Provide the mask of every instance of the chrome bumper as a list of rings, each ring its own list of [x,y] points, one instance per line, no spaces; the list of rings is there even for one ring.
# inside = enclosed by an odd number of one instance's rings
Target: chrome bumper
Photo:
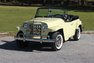
[[[23,38],[19,38],[15,37],[15,40],[20,40],[25,41],[38,42],[42,43],[43,42],[50,43],[54,43],[55,41],[56,40],[44,39],[31,39]]]

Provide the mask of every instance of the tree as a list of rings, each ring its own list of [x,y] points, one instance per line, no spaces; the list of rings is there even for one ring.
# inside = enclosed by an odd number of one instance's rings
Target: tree
[[[87,1],[88,0],[78,0],[80,6],[85,6]]]
[[[64,6],[69,6],[70,0],[64,0]]]
[[[46,0],[43,0],[42,5],[45,6],[46,2]]]
[[[22,5],[24,5],[24,3],[28,4],[29,6],[31,4],[32,0],[15,0],[18,2]]]
[[[69,5],[70,0],[65,1],[67,2],[67,5]]]

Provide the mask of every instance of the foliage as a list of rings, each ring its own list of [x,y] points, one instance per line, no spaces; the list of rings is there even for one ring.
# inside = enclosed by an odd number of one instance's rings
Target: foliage
[[[32,2],[32,0],[17,0],[17,1],[22,3],[27,2]]]
[[[94,0],[0,0],[0,2],[13,2],[17,5],[22,4],[22,6],[25,2],[27,5],[35,4],[33,3],[40,4],[44,4],[42,5],[48,4],[48,3],[52,5],[54,3],[58,4],[57,3],[59,2],[60,5],[62,1],[65,6],[74,5],[73,3],[76,2],[74,3],[81,6],[85,6],[88,5],[88,2],[92,2],[89,4],[93,3],[94,5]],[[20,2],[19,3],[19,4],[16,3]]]

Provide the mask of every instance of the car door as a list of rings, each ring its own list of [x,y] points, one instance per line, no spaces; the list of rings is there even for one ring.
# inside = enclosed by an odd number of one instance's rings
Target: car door
[[[65,32],[65,34],[68,38],[73,36],[75,31],[75,22],[71,21],[66,21],[64,26]]]

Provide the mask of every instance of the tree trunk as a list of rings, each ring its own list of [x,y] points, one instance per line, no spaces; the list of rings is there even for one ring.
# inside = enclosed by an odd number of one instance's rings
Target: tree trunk
[[[81,6],[86,6],[86,0],[81,0]]]

